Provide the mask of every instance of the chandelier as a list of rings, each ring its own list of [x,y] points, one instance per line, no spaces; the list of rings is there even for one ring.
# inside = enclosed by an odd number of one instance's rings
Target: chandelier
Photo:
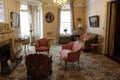
[[[27,0],[28,1],[39,1],[43,4],[41,5],[56,5],[60,6],[64,4],[70,4],[70,2],[74,2],[72,3],[76,6],[85,6],[94,2],[95,1],[97,0]],[[22,0],[25,1],[26,1],[26,0]]]
[[[72,2],[74,3],[74,5],[86,6],[88,4],[95,1],[96,0],[52,0],[55,5],[60,5],[58,6]]]
[[[54,2],[54,4],[59,5],[65,4],[67,1],[68,0],[53,0]]]

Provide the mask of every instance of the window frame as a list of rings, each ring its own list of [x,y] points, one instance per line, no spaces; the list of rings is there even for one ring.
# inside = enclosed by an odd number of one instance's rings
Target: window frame
[[[71,35],[72,33],[72,25],[71,20],[72,22],[71,18],[72,20],[71,16],[72,18],[71,14],[71,10],[69,9],[61,9],[60,12],[60,35]],[[61,31],[61,14],[62,16],[61,11],[65,11],[63,12],[68,11],[70,12],[70,22],[68,22],[71,28],[69,32],[70,33],[63,33],[66,31],[62,32]],[[62,21],[62,23],[63,23],[63,22]]]
[[[0,22],[6,22],[6,9],[5,4],[5,0],[0,0],[0,3],[2,3],[2,7],[0,8],[2,8],[0,13],[4,13],[2,14],[0,15],[3,16],[3,20],[1,19],[0,18]]]

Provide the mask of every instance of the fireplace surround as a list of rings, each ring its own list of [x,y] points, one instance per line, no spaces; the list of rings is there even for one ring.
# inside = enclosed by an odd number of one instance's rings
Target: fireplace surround
[[[2,75],[6,75],[11,73],[20,62],[22,59],[17,59],[16,57],[13,61],[12,56],[12,50],[11,52],[12,48],[12,41],[13,40],[9,39],[7,40],[6,40],[2,42],[0,42],[0,74]]]

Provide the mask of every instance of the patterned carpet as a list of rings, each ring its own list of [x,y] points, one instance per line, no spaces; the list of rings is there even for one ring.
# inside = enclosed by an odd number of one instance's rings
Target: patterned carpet
[[[105,56],[98,53],[85,53],[83,51],[80,57],[80,70],[78,67],[77,62],[73,63],[68,63],[67,66],[67,70],[64,69],[64,61],[60,61],[60,57],[59,52],[61,48],[61,46],[59,46],[53,45],[52,47],[51,45],[50,55],[52,55],[53,64],[52,67],[52,71],[53,69],[52,75],[46,80],[120,80],[120,64],[117,63],[110,59]],[[10,75],[4,76],[0,76],[0,80],[29,80],[29,79],[26,74],[26,67],[24,62],[24,58],[23,56],[23,60]],[[28,50],[27,54],[34,53],[35,53],[34,48],[35,47],[30,47],[29,52]],[[21,51],[21,55],[23,55],[24,57],[23,51]],[[46,54],[48,53],[44,53],[42,54]]]

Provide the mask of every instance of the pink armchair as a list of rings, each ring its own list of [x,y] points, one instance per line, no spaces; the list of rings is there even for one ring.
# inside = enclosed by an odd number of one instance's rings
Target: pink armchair
[[[35,47],[36,53],[39,52],[47,51],[49,55],[50,45],[50,40],[45,38],[44,38],[37,40],[35,43]]]
[[[79,43],[79,41],[74,41],[76,42],[71,42],[62,46],[62,50],[60,52],[61,57],[65,62],[65,70],[66,68],[67,62],[74,62],[78,61],[78,67],[79,65],[79,60],[81,52],[83,49],[82,43]]]

